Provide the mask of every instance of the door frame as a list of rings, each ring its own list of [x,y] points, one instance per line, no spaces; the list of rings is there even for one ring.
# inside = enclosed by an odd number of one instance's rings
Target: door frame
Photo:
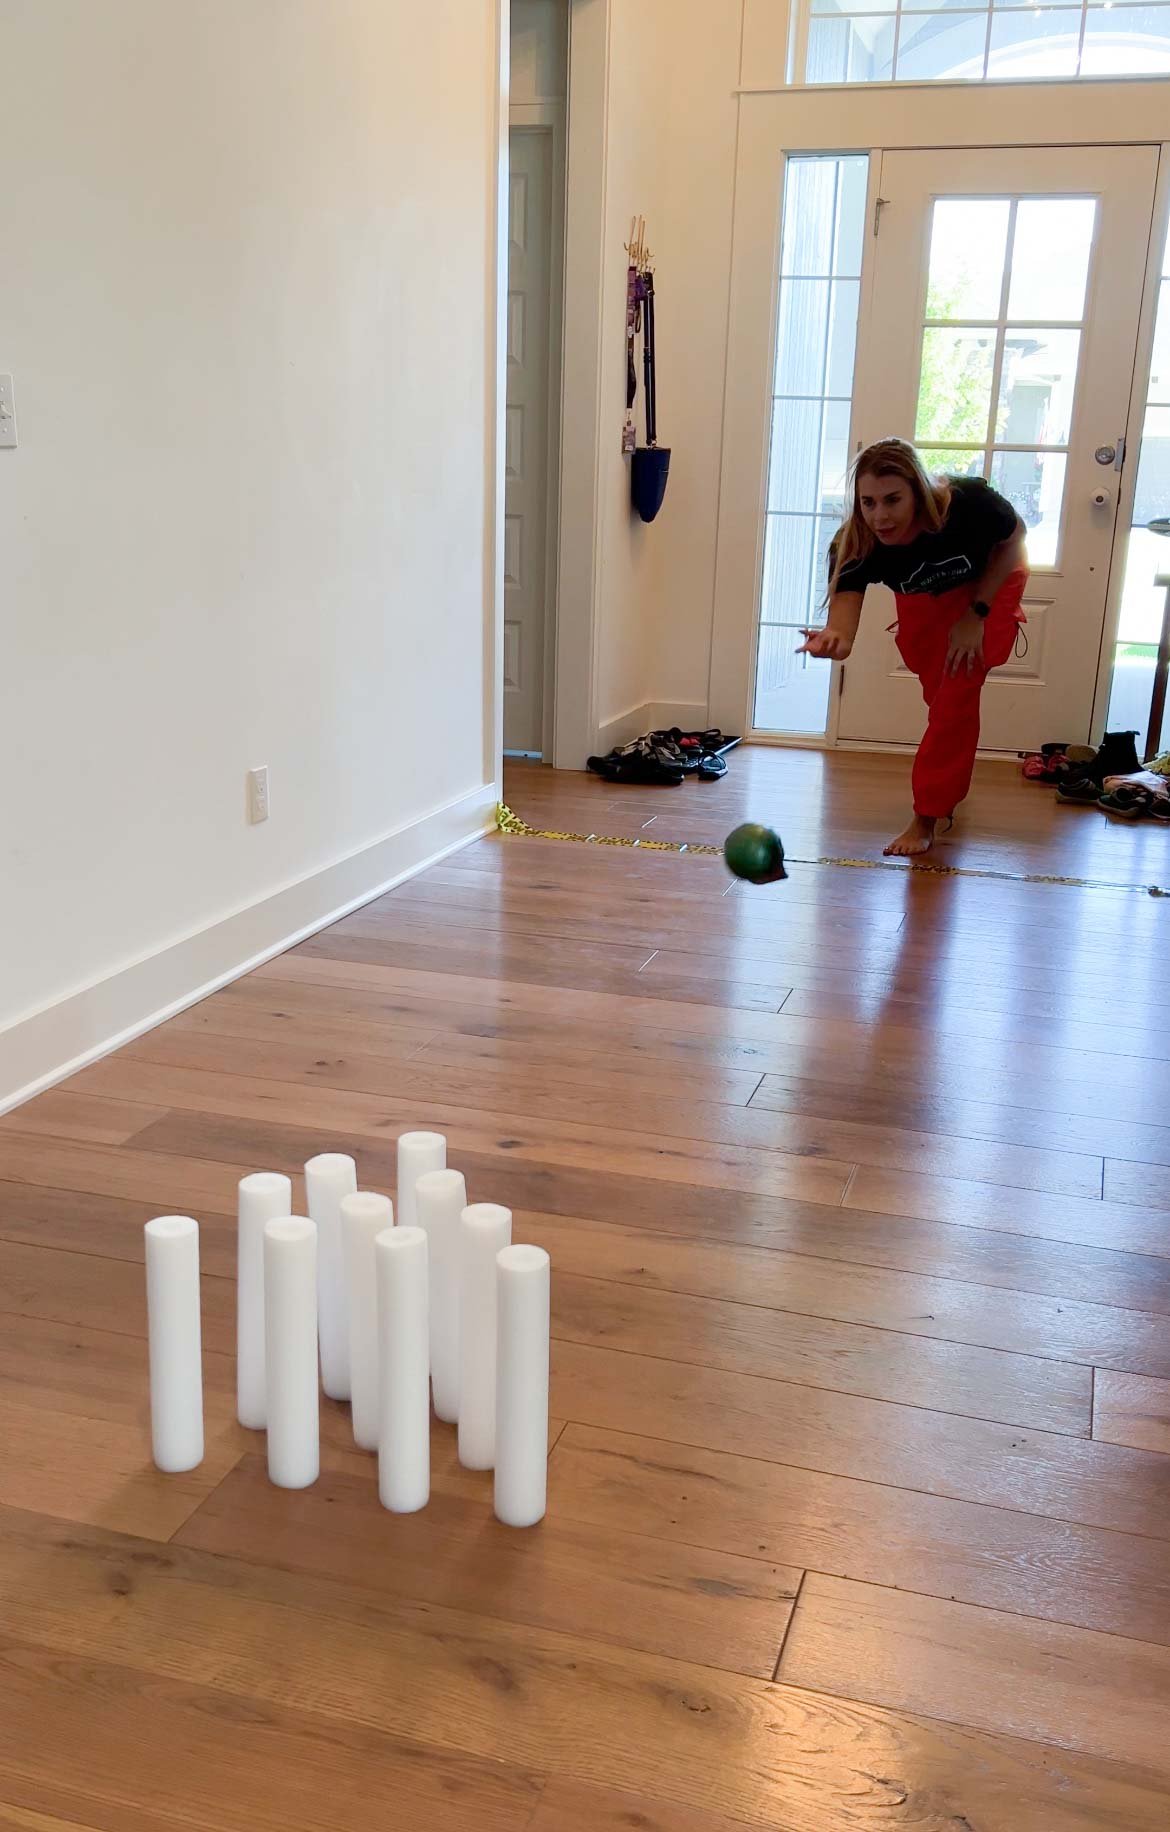
[[[1162,271],[1163,247],[1158,225],[1166,226],[1170,215],[1170,143],[1161,144],[1153,207],[1153,228],[1147,253],[1128,418],[1128,446],[1118,492],[1117,516],[1106,597],[1105,615],[1094,696],[1092,738],[1098,744],[1105,729],[1112,679],[1112,664],[1120,623],[1122,599],[1126,571],[1122,537],[1128,540],[1135,500],[1142,431],[1144,423]],[[1170,238],[1170,226],[1164,232]]]
[[[876,150],[1153,144],[1160,149],[1153,238],[1147,261],[1131,402],[1144,399],[1151,359],[1154,315],[1150,284],[1159,229],[1170,201],[1170,146],[1165,137],[1166,84],[1156,80],[1079,80],[1065,82],[836,86],[741,94],[716,571],[715,611],[709,691],[709,719],[725,729],[752,730],[753,674],[762,568],[770,403],[766,378],[774,371],[780,218],[787,156],[803,153],[865,153],[870,159],[869,222],[876,199]],[[1095,730],[1104,718],[1103,686],[1116,633],[1121,588],[1114,544],[1094,710]],[[838,743],[839,667],[834,665],[828,728],[823,738],[775,737],[761,740],[809,748],[835,748]],[[1132,515],[1136,460],[1122,472],[1118,517]],[[868,313],[873,262],[863,261],[860,312]],[[1093,106],[1075,110],[1070,89],[1091,94]]]
[[[874,154],[871,176],[886,198],[908,204],[892,234],[901,237],[897,251],[915,271],[881,254],[890,226],[884,213],[881,240],[867,239],[871,282],[858,329],[858,376],[854,399],[853,450],[913,412],[915,365],[920,360],[930,239],[929,202],[940,160],[943,178],[937,189],[946,196],[1028,194],[1038,186],[1037,165],[1043,165],[1043,195],[1057,195],[1069,186],[1069,160],[1078,163],[1076,190],[1089,194],[1103,174],[1125,226],[1107,214],[1097,222],[1083,336],[1111,365],[1109,420],[1097,425],[1097,436],[1124,434],[1133,444],[1135,460],[1107,478],[1114,500],[1107,527],[1097,531],[1096,578],[1089,603],[1071,581],[1077,558],[1074,525],[1062,513],[1066,550],[1054,573],[1034,572],[1025,599],[1030,649],[1038,657],[1055,636],[1059,651],[1043,672],[1075,670],[1079,711],[1056,725],[1079,738],[1104,723],[1107,704],[1096,704],[1111,645],[1105,640],[1114,614],[1110,581],[1117,581],[1117,615],[1124,572],[1124,482],[1133,490],[1137,471],[1132,396],[1155,221],[1161,164],[1157,148],[1131,141],[1120,145],[1022,149],[1001,145],[977,149],[884,150]],[[914,750],[922,706],[916,683],[904,666],[881,715],[874,715],[874,703],[884,693],[877,676],[895,663],[887,642],[881,663],[873,646],[883,615],[860,646],[865,658],[857,674],[858,652],[839,672],[839,693],[834,699],[838,747],[903,753]],[[1004,759],[1049,733],[1039,728],[1000,746],[994,733],[1038,717],[1034,676],[1010,663],[992,678],[993,695],[985,699],[983,756]],[[1111,268],[1124,265],[1125,322],[1132,327],[1133,344],[1118,345],[1110,329],[1114,300],[1105,298]],[[1101,474],[1088,464],[1083,420],[1080,442],[1070,449],[1070,473],[1081,464],[1083,489],[1093,488]],[[1013,702],[1016,714],[997,717],[990,700],[1003,694]],[[1077,620],[1072,649],[1061,630],[1061,617]],[[891,351],[895,370],[882,369],[881,356]],[[904,400],[898,409],[891,408],[890,387]],[[1087,654],[1091,635],[1097,636],[1097,655]],[[903,314],[918,289],[909,321]],[[1040,634],[1031,626],[1034,613],[1040,620]],[[895,299],[899,324],[890,320]],[[1147,262],[1139,256],[1144,236]]]
[[[559,543],[562,509],[562,381],[564,357],[564,303],[566,208],[566,104],[558,99],[509,104],[508,137],[517,132],[547,135],[551,144],[548,373],[547,380],[548,423],[545,456],[547,479],[544,584],[545,622],[543,639],[541,727],[543,760],[550,763],[554,755],[556,712]]]

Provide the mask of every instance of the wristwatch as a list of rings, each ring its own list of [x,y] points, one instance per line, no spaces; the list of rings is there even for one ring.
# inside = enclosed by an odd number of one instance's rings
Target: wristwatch
[[[991,607],[986,601],[980,599],[973,602],[970,608],[975,615],[983,621],[990,615]]]

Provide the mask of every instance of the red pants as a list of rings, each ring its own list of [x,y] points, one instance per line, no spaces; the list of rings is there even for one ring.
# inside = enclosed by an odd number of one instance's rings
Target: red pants
[[[980,696],[989,670],[1003,665],[1013,653],[1019,627],[1025,620],[1020,602],[1029,576],[1022,570],[1012,574],[998,591],[984,625],[983,661],[969,672],[965,663],[955,675],[946,671],[947,644],[954,620],[971,602],[971,586],[935,596],[927,594],[897,595],[896,644],[905,665],[918,676],[928,710],[927,728],[917,751],[912,774],[914,812],[925,818],[948,818],[969,792],[980,731]]]

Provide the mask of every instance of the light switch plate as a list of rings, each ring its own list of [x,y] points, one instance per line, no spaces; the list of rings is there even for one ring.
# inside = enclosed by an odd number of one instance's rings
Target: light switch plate
[[[12,379],[11,375],[0,374],[0,448],[15,448],[18,444]]]

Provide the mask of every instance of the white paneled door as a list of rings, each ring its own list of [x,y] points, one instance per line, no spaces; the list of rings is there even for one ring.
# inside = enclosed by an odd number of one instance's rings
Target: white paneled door
[[[548,593],[550,304],[553,180],[553,134],[543,128],[512,128],[510,139],[509,281],[507,331],[504,685],[504,741],[507,751],[542,752],[544,656]]]
[[[1092,721],[1157,166],[1153,147],[1064,147],[887,153],[882,155],[871,298],[859,335],[853,426],[856,445],[894,433],[914,438],[935,470],[983,475],[1014,502],[1027,527],[1032,576],[1026,596],[1028,649],[990,677],[983,700],[983,748],[1013,753],[1051,739],[1085,740]],[[917,741],[924,717],[918,682],[902,667],[886,625],[893,621],[893,599],[873,591],[867,599],[859,642],[845,669],[839,724],[840,739],[899,744]]]

